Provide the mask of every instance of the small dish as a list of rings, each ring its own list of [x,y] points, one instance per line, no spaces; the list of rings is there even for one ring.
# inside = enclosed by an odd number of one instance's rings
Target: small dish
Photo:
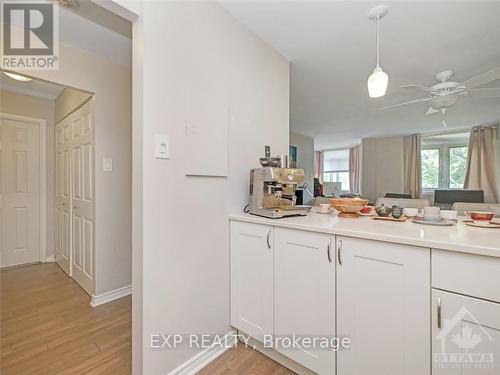
[[[419,224],[437,226],[451,226],[455,224],[455,222],[451,220],[446,220],[442,219],[439,221],[426,221],[419,217],[412,219],[412,222]]]
[[[488,223],[477,223],[468,221],[464,223],[470,226],[484,228],[500,228],[500,223],[496,223],[492,222]]]
[[[369,216],[367,217],[375,216],[375,214],[376,213],[372,212],[367,213],[359,212],[359,216]]]

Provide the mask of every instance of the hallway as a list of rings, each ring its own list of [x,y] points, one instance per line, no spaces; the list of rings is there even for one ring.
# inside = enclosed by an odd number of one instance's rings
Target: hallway
[[[0,333],[1,348],[0,371],[2,375],[17,374],[116,374],[125,375],[131,373],[131,296],[93,308],[89,305],[90,297],[54,263],[45,263],[4,270],[0,271],[1,316]]]

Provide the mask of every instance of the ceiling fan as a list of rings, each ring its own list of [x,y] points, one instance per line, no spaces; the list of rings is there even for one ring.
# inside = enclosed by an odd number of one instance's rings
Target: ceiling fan
[[[438,83],[430,87],[426,87],[418,84],[407,84],[399,87],[418,91],[427,95],[426,97],[412,100],[381,108],[379,110],[384,110],[410,104],[416,103],[429,102],[430,105],[426,113],[428,115],[439,112],[445,113],[445,111],[455,105],[460,97],[474,96],[491,97],[496,97],[500,98],[500,88],[475,88],[478,86],[500,79],[500,67],[496,68],[461,82],[456,82],[450,81],[453,71],[449,70],[437,73],[435,77]]]

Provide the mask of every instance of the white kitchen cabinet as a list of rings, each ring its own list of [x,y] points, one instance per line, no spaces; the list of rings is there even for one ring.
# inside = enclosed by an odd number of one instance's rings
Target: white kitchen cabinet
[[[273,230],[271,226],[231,221],[231,325],[262,342],[264,335],[273,335]]]
[[[352,346],[351,350],[342,350],[337,353],[337,375],[364,375],[368,374],[387,375],[421,375],[430,374],[431,362],[430,307],[430,249],[375,241],[337,236],[337,335],[351,337]]]
[[[432,311],[433,367],[432,371],[433,375],[496,375],[500,373],[500,304],[479,299],[433,289],[432,294]]]
[[[274,277],[274,307],[275,341],[282,345],[274,347],[277,351],[319,374],[335,374],[335,351],[303,346],[299,348],[286,348],[286,343],[277,340],[294,335],[298,337],[324,337],[331,338],[335,336],[335,242],[333,236],[302,231],[279,228],[275,228],[274,233],[275,238]]]

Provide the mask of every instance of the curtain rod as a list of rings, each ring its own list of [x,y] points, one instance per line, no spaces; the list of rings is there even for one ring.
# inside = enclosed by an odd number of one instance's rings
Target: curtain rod
[[[435,131],[423,133],[421,133],[421,137],[424,138],[441,135],[454,134],[462,133],[466,133],[470,132],[472,128],[476,127],[478,126],[472,126],[474,127],[469,127],[456,129],[452,129],[443,131]],[[486,124],[484,125],[479,125],[479,127],[484,128],[493,128],[498,127],[498,124]]]

